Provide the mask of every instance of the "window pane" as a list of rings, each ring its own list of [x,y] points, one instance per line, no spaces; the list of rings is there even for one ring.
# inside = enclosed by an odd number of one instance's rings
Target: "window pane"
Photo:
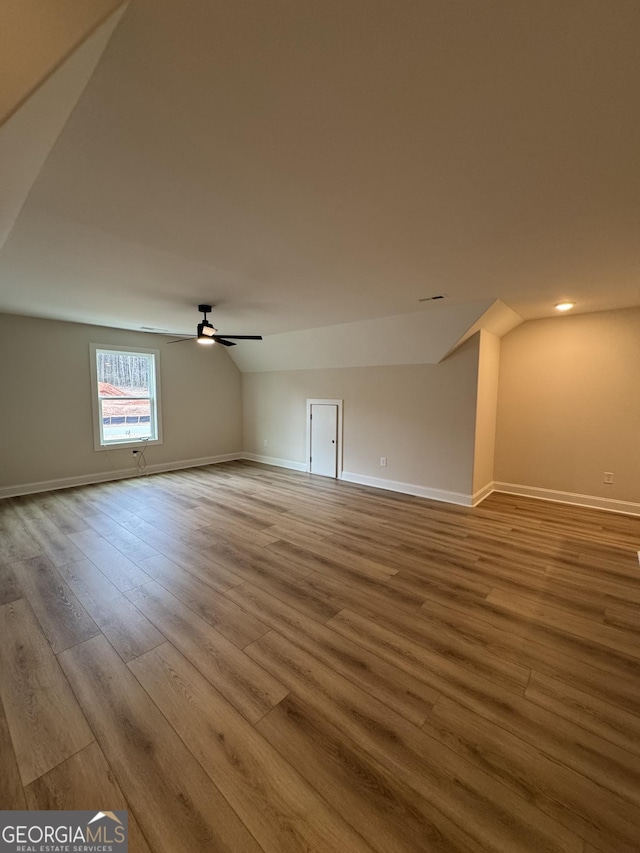
[[[96,354],[99,397],[136,396],[153,396],[150,389],[151,373],[151,362],[152,356],[141,354],[137,355],[124,353],[98,351]]]
[[[138,440],[146,438],[155,439],[156,435],[152,433],[153,426],[151,418],[151,400],[130,400],[102,399],[102,430],[104,442]]]

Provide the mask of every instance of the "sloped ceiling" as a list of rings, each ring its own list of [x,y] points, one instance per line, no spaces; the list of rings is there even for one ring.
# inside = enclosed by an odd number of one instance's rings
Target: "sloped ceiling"
[[[519,315],[499,300],[495,300],[478,318],[450,347],[439,359],[440,361],[460,346],[477,332],[483,330],[490,332],[500,338],[518,326],[524,321]]]
[[[286,370],[437,363],[480,328],[486,328],[500,336],[522,322],[521,318],[501,303],[488,301],[452,306],[435,303],[420,312],[269,336],[260,344],[247,344],[235,348],[231,354],[242,372],[260,372]]]
[[[639,305],[640,113],[638,106],[640,6],[635,0],[525,3],[380,0],[328,0],[318,3],[252,0],[136,0],[127,10],[31,190],[0,255],[0,310],[129,328],[151,328],[185,334],[194,332],[199,301],[217,305],[212,320],[222,332],[279,336],[263,346],[264,359],[285,360],[285,335],[291,335],[289,362],[304,358],[313,336],[303,331],[325,327],[316,355],[326,362],[326,344],[343,324],[365,324],[355,336],[397,326],[397,316],[417,315],[403,321],[409,353],[424,347],[425,297],[445,293],[452,324],[464,336],[497,299],[524,318],[551,316],[554,302],[571,297],[581,312]],[[233,357],[248,369],[255,352],[250,344],[234,347]],[[348,345],[343,358],[360,359]]]
[[[60,65],[42,83],[0,127],[0,162],[5,167],[0,170],[0,250],[15,222],[24,202],[48,155],[92,74],[99,59],[124,10],[123,6],[111,15]]]
[[[0,78],[2,82],[0,89],[0,126],[4,123],[69,56],[122,4],[123,0],[3,0],[0,9]]]

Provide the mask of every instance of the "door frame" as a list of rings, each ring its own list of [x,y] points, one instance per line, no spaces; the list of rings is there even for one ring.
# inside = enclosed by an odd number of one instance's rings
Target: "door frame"
[[[312,405],[333,405],[337,406],[337,437],[336,466],[336,479],[342,479],[343,466],[342,462],[343,452],[343,399],[324,399],[308,398],[306,402],[306,472],[310,474],[311,462],[310,464],[311,450],[311,409]]]

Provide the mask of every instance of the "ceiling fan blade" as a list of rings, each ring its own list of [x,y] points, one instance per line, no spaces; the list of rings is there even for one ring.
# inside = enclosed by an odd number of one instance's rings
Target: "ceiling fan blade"
[[[231,335],[225,334],[222,336],[226,339],[247,340],[262,340],[262,335]]]
[[[166,342],[169,344],[188,341],[195,340],[195,337],[186,337],[182,338]]]
[[[237,345],[234,342],[225,340],[222,338],[218,336],[213,336],[213,339],[218,343],[228,347]]]

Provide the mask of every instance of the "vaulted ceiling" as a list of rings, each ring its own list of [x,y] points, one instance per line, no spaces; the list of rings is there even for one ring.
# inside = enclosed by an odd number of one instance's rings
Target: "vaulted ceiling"
[[[3,59],[17,68],[0,111],[6,119],[0,131],[0,275],[0,311],[125,327],[192,333],[199,301],[215,304],[214,323],[222,332],[271,335],[272,363],[296,361],[311,339],[300,330],[356,324],[385,347],[380,317],[397,333],[418,336],[450,319],[451,329],[474,324],[497,299],[522,318],[550,316],[555,302],[571,297],[580,312],[640,305],[640,108],[640,5],[634,0],[527,1],[297,0],[132,0],[126,8],[108,0],[10,1],[13,51]],[[41,18],[39,27],[20,19],[20,9]],[[437,305],[418,301],[437,293],[448,297]],[[233,352],[245,370],[253,357]]]

